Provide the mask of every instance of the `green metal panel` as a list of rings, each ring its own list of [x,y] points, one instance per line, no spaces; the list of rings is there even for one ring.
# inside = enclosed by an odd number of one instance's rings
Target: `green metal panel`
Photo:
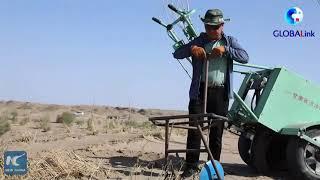
[[[244,78],[240,88],[239,89],[238,94],[241,98],[242,97],[245,91],[246,87],[250,80],[251,76],[251,74],[246,74],[246,76]],[[235,119],[236,117],[235,116],[237,113],[238,109],[240,105],[240,101],[239,103],[235,98],[235,101],[233,103],[228,115],[229,115],[230,119],[236,120]],[[250,121],[250,119],[245,119],[246,122]]]
[[[260,101],[259,102],[254,110],[254,112],[259,118],[265,106],[275,84],[281,69],[279,68],[275,68],[271,73],[269,77],[268,76],[268,81],[265,88],[264,89],[261,95]]]
[[[252,112],[250,109],[251,106],[243,102],[246,96],[247,96],[246,91],[247,88],[251,86],[252,82],[257,79],[261,79],[263,77],[269,77],[270,73],[274,71],[267,69],[269,70],[264,70],[253,72],[255,71],[249,71],[244,74],[246,74],[244,78],[240,88],[237,94],[235,92],[234,95],[235,99],[229,112],[228,116],[232,121],[233,119],[233,123],[256,123],[258,122],[256,116],[259,113],[255,112]],[[266,98],[261,98],[257,107],[258,107],[254,110],[261,109],[259,114],[260,114],[266,101],[268,95],[265,95]],[[270,83],[268,83],[266,88],[265,89],[264,94],[269,94],[274,83],[270,80]],[[259,108],[259,105],[259,104],[263,107]]]
[[[280,132],[282,128],[287,128],[293,125],[299,125],[303,126],[307,124],[318,122],[320,121],[320,87],[296,74],[287,70],[284,68],[275,68],[271,74],[266,88],[262,94],[261,100],[256,109],[255,108],[255,112],[259,119],[259,123],[264,125],[277,132]]]

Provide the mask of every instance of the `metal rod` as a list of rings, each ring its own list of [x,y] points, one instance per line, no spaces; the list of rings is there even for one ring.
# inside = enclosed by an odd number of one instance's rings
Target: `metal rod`
[[[168,33],[170,38],[176,43],[178,43],[180,40],[179,39],[173,30],[171,29],[172,30],[167,30],[167,34]],[[188,57],[186,58],[191,65],[192,63],[192,62],[190,58]],[[188,75],[190,76],[189,73]]]
[[[172,23],[170,25],[174,26],[175,25],[181,21],[183,21],[182,15],[179,15],[181,16]]]
[[[192,63],[192,61],[190,57],[185,58],[190,62],[191,65]]]
[[[188,121],[184,121],[186,122],[179,122],[169,123],[169,125],[173,124],[176,125],[187,124],[191,123]],[[202,120],[198,121],[198,123],[208,123],[212,121],[209,120]],[[220,119],[216,118],[218,119],[214,119],[212,120],[222,121],[226,121],[224,119]]]
[[[226,117],[217,115],[213,113],[207,113],[205,114],[197,114],[181,115],[169,116],[153,117],[149,118],[150,121],[157,120],[161,120],[176,119],[180,119],[193,118],[206,117],[210,117],[223,119],[228,120]]]
[[[234,65],[245,67],[250,67],[258,69],[274,69],[269,67],[263,66],[261,66],[249,64],[244,64],[236,62],[233,62]]]
[[[168,145],[169,141],[168,143],[169,139],[168,133],[169,129],[169,120],[166,121],[165,130],[165,161],[167,165],[168,159],[168,151],[169,143]]]
[[[167,32],[170,38],[176,43],[178,43],[180,40],[179,39],[173,30],[167,30]],[[186,58],[191,65],[192,63],[192,62],[190,58],[188,57]],[[178,61],[180,62],[179,59]],[[190,77],[189,73],[188,74]]]
[[[251,72],[244,71],[234,70],[232,71],[237,73],[244,74],[251,74]]]
[[[197,127],[191,126],[186,126],[174,125],[170,125],[169,123],[169,126],[175,128],[186,129],[197,130]],[[210,124],[206,126],[202,127],[202,130],[205,130],[211,127],[214,123]],[[158,126],[165,126],[165,124],[155,124]],[[205,122],[209,122],[211,121],[207,121]]]
[[[217,175],[218,179],[219,180],[221,180],[221,177],[219,173],[215,163],[214,160],[213,156],[204,135],[202,131],[202,128],[198,122],[197,127],[199,132],[208,154],[211,160],[211,162]],[[205,79],[204,94],[204,98],[203,113],[205,114],[207,111],[207,96],[208,78],[209,60],[207,59],[205,59]]]
[[[172,41],[175,41],[173,42],[178,43],[180,41],[178,37],[174,31],[172,30],[167,30],[167,31],[169,35],[170,39],[172,39]],[[186,58],[191,65],[192,63],[192,62],[190,58],[188,57]],[[177,60],[179,61],[178,58]]]
[[[179,18],[172,23],[170,24],[173,25],[174,25],[181,21],[185,22],[186,24],[187,22],[187,26],[190,32],[189,32],[191,37],[194,38],[198,35],[197,34],[194,27],[193,26],[189,17],[194,13],[195,13],[195,10],[187,11],[182,11],[176,8],[171,4],[169,4],[168,7],[180,16]]]
[[[205,61],[205,81],[204,92],[204,96],[203,103],[204,101],[203,108],[203,113],[205,114],[207,110],[207,94],[208,80],[208,76],[209,62],[206,58]]]
[[[319,148],[320,147],[320,143],[315,140],[304,134],[303,133],[300,137],[300,138],[305,140],[311,143]]]
[[[158,19],[154,17],[151,19],[167,29],[168,36],[169,36],[171,40],[172,40],[176,43],[178,43],[180,41],[175,32],[173,31],[175,30],[170,29],[169,31],[168,27],[169,26],[163,23]],[[192,63],[192,62],[190,58],[188,58],[190,57],[186,58],[191,65]],[[184,69],[185,69],[183,65],[181,64],[179,60],[178,60],[180,64],[183,68]],[[191,78],[188,72],[187,73],[190,78]]]
[[[197,35],[197,34],[194,27],[193,28],[193,23],[192,25],[190,18],[188,17],[196,11],[194,10],[190,11],[186,16],[184,16],[185,21],[188,25],[189,29],[191,32],[191,37],[192,35],[194,39]]]
[[[173,125],[173,127],[182,129],[186,129],[197,130],[197,128],[192,126],[185,126]]]
[[[185,129],[189,130],[189,129],[193,130],[197,130],[197,127],[191,126],[186,126],[172,125],[171,127],[182,129]],[[203,126],[203,129],[207,129],[206,125],[204,128]],[[162,126],[161,124],[160,126]]]
[[[167,31],[168,33],[170,38],[175,42],[179,42],[179,40],[177,36],[173,30],[169,30]]]
[[[218,170],[214,161],[214,159],[208,144],[202,131],[202,129],[200,125],[198,123],[197,128],[198,126],[198,130],[200,134],[205,147],[207,150],[207,152],[211,160],[211,162],[216,173],[218,178],[218,180],[221,180],[221,176],[219,172],[218,171]]]

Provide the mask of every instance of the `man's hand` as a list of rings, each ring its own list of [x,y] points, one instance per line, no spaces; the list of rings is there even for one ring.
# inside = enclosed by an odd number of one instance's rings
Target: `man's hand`
[[[196,46],[192,46],[191,49],[191,54],[196,58],[200,60],[205,60],[206,58],[206,54],[205,50],[201,47]]]
[[[222,57],[222,56],[225,52],[225,47],[223,46],[220,46],[216,47],[213,49],[212,50],[211,55],[210,53],[210,58]]]

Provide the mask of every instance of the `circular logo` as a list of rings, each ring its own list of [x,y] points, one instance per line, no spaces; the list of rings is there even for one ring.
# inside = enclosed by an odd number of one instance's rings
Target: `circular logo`
[[[286,21],[291,25],[295,25],[300,23],[301,21],[302,23],[303,17],[303,11],[298,7],[294,7],[290,8],[286,13],[285,16]]]

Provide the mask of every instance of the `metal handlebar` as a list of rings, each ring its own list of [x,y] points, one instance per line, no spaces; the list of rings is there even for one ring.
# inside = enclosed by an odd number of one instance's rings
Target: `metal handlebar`
[[[154,17],[151,19],[162,26],[166,27],[166,28],[168,27],[164,24],[158,19]]]
[[[173,11],[177,13],[180,13],[180,11],[175,7],[171,4],[168,4],[168,7]]]
[[[151,19],[156,22],[161,25],[162,25],[162,22],[158,19],[154,17]]]

